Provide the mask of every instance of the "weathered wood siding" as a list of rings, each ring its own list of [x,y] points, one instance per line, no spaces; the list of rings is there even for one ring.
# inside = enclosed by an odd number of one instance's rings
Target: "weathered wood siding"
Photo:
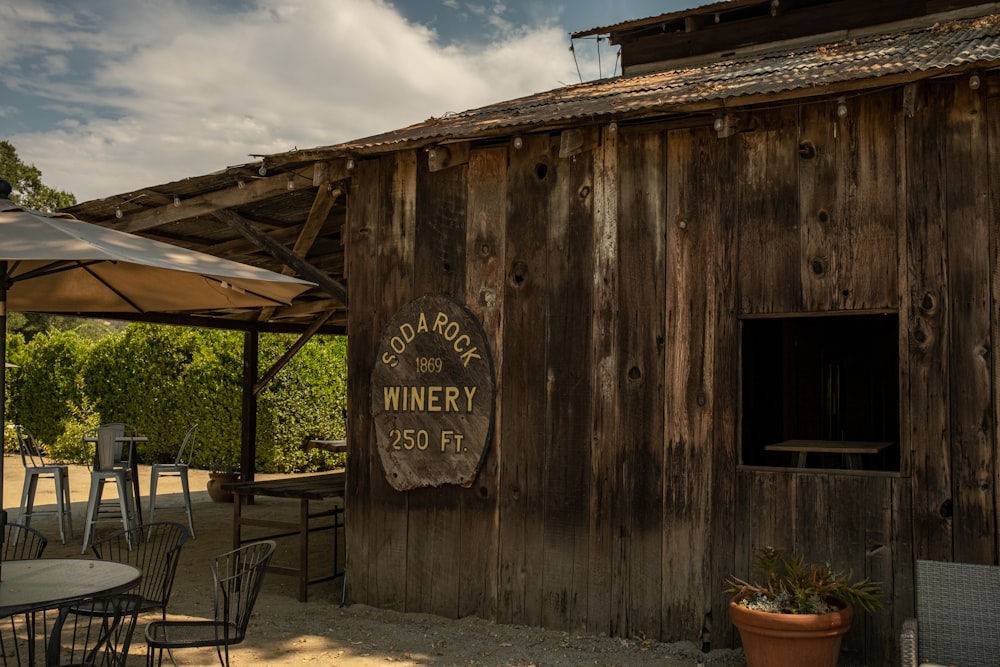
[[[989,85],[975,91],[958,77],[849,97],[846,117],[831,100],[744,111],[743,132],[719,139],[708,118],[698,122],[576,128],[572,144],[583,149],[561,153],[559,134],[524,135],[516,142],[471,147],[467,162],[434,172],[425,152],[407,150],[358,161],[352,177],[349,214],[350,322],[349,598],[369,605],[456,617],[468,615],[568,630],[731,645],[737,640],[726,614],[723,580],[730,573],[750,575],[752,553],[762,545],[785,546],[884,582],[888,611],[859,621],[844,648],[874,664],[892,660],[898,627],[913,608],[913,561],[918,558],[997,562],[996,428],[998,371],[991,344],[997,326],[1000,110]],[[834,312],[899,313],[900,460],[898,472],[796,470],[742,466],[739,442],[739,330],[745,318]],[[385,481],[368,420],[371,359],[383,325],[408,301],[429,292],[453,295],[479,316],[492,347],[497,383],[497,408],[491,447],[474,485],[396,492]]]

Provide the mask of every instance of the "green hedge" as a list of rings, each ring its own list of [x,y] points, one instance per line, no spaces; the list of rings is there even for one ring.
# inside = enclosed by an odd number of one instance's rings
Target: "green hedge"
[[[8,423],[24,423],[56,460],[85,463],[90,453],[80,439],[87,429],[105,422],[129,422],[150,440],[139,449],[143,463],[171,460],[185,432],[196,422],[199,426],[190,461],[194,467],[209,468],[239,461],[243,333],[133,323],[121,331],[91,342],[70,331],[39,334],[26,343],[12,335],[9,358],[21,367],[8,372]],[[321,451],[305,452],[304,445],[309,438],[344,438],[342,411],[346,403],[346,338],[319,335],[310,340],[258,395],[257,472],[294,472],[324,470],[342,462],[336,457]],[[296,341],[295,335],[261,335],[259,364],[262,373]]]

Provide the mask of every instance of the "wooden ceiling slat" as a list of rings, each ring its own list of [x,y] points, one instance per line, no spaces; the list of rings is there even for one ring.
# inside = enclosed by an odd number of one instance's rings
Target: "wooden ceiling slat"
[[[235,186],[231,188],[212,192],[186,200],[181,200],[178,205],[163,206],[127,215],[117,229],[131,233],[136,233],[180,220],[213,214],[217,210],[239,207],[253,202],[286,194],[291,191],[313,188],[313,164],[309,166],[247,183],[243,187]]]

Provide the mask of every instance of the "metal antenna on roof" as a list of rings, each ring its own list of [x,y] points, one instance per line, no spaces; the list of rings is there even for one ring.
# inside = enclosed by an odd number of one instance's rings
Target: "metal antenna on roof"
[[[603,78],[602,64],[601,60],[600,45],[602,39],[599,35],[596,40],[597,46],[597,57],[599,72],[599,78]]]
[[[577,70],[578,76],[580,83],[584,82],[583,81],[582,75],[576,55],[575,48],[572,38],[571,39],[571,44],[569,48],[570,51],[573,55],[573,59]]]

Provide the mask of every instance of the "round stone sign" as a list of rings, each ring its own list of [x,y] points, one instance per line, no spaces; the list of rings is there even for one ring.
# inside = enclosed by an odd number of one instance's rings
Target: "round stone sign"
[[[397,490],[452,484],[469,487],[474,481],[488,448],[494,411],[495,383],[491,356],[479,320],[462,305],[443,295],[425,295],[404,306],[384,328],[378,347],[371,382],[371,409],[374,420],[378,450],[388,482]]]

